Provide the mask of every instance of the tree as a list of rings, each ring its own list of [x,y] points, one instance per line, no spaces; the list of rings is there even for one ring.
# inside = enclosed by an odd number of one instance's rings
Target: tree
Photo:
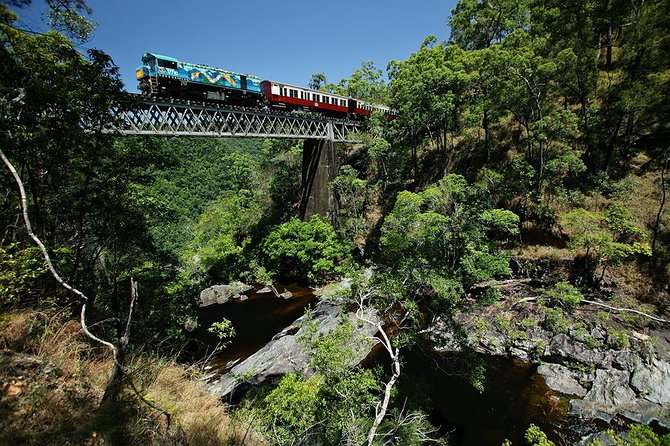
[[[651,255],[650,245],[640,240],[644,239],[642,231],[631,222],[631,216],[623,206],[613,204],[607,211],[605,215],[595,212],[591,212],[580,208],[565,214],[561,219],[561,224],[567,231],[571,238],[570,245],[573,249],[581,248],[585,249],[585,257],[594,259],[595,265],[594,270],[599,266],[603,266],[598,280],[603,280],[607,267],[620,264],[627,259],[636,255]]]
[[[387,87],[383,75],[383,70],[376,68],[373,61],[363,61],[360,68],[357,68],[352,74],[350,78],[346,78],[341,80],[338,85],[337,91],[346,96],[382,104],[386,103],[387,91]]]
[[[528,25],[529,17],[528,1],[500,0],[460,0],[452,11],[448,21],[451,32],[451,40],[463,48],[471,50],[479,50],[487,48],[496,43],[500,43],[506,35],[517,29],[522,29]]]
[[[354,240],[366,236],[363,232],[364,216],[367,198],[367,191],[368,181],[358,178],[358,172],[352,167],[348,165],[342,165],[338,176],[332,181],[331,186],[334,189],[339,201],[338,212],[338,221],[340,229],[345,239]]]
[[[87,4],[85,0],[44,0],[48,7],[47,17],[49,25],[55,29],[62,32],[68,36],[81,42],[86,41],[91,35],[97,26],[89,17],[92,13],[92,9]],[[20,8],[31,4],[33,0],[10,0],[8,3],[13,6]]]
[[[338,239],[333,228],[315,214],[309,221],[304,222],[294,219],[282,224],[272,231],[262,243],[261,250],[269,270],[275,272],[278,277],[288,280],[307,281],[313,283],[322,281],[331,276],[338,270],[338,264],[347,257],[347,245]]]

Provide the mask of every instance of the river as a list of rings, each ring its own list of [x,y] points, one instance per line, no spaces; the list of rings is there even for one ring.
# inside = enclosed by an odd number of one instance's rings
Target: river
[[[440,355],[415,348],[404,353],[402,378],[399,384],[401,394],[412,395],[413,401],[408,401],[408,407],[417,406],[429,414],[432,423],[439,428],[439,435],[448,436],[451,446],[500,446],[504,440],[510,440],[515,445],[524,445],[523,435],[530,423],[538,424],[558,445],[566,434],[565,418],[567,400],[549,389],[541,376],[536,373],[536,365],[501,357],[476,357],[484,371],[484,392],[479,392],[463,376],[464,357],[457,355]],[[246,300],[234,299],[224,304],[211,305],[200,310],[198,336],[201,341],[210,345],[216,344],[216,338],[205,330],[213,323],[227,317],[232,323],[236,332],[235,338],[224,350],[212,356],[208,365],[217,373],[225,373],[237,362],[245,359],[260,349],[278,333],[303,314],[305,307],[317,301],[312,290],[294,285],[278,288],[278,292],[291,291],[292,297],[288,299],[277,298],[273,293],[259,293],[255,290],[249,292]],[[384,355],[377,350],[364,361],[365,366],[384,365]]]

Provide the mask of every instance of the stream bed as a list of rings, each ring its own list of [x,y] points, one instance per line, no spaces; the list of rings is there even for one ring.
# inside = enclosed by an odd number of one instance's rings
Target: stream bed
[[[406,407],[419,407],[430,415],[431,422],[438,427],[440,436],[448,436],[450,446],[499,446],[507,439],[514,445],[524,445],[523,434],[531,423],[538,425],[556,444],[563,444],[569,431],[566,421],[567,399],[549,389],[540,375],[536,373],[537,365],[502,357],[479,356],[466,358],[461,355],[441,355],[415,349],[405,352],[399,389],[402,395],[412,395]],[[210,346],[216,345],[216,338],[205,329],[225,317],[231,321],[236,332],[234,339],[226,348],[212,355],[209,365],[214,372],[224,374],[234,365],[258,351],[278,333],[303,314],[305,308],[317,300],[312,289],[292,285],[277,288],[279,292],[290,291],[293,296],[287,299],[278,298],[274,293],[258,293],[257,289],[246,292],[246,299],[233,299],[223,304],[215,304],[200,309],[198,335],[199,341]],[[463,370],[472,366],[473,361],[481,367],[484,391],[480,392],[465,379]],[[383,350],[375,349],[362,364],[366,367],[385,364]]]

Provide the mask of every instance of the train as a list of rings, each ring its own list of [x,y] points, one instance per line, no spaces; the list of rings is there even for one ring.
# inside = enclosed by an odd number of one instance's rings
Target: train
[[[151,97],[169,99],[190,100],[202,102],[254,108],[266,107],[275,110],[295,111],[300,110],[315,112],[331,117],[348,118],[361,120],[368,118],[375,110],[392,118],[396,113],[386,106],[359,99],[270,80],[263,80],[258,76],[236,72],[206,65],[183,62],[171,57],[148,52],[142,56],[142,65],[136,69],[136,76],[139,83],[138,87],[142,94]]]

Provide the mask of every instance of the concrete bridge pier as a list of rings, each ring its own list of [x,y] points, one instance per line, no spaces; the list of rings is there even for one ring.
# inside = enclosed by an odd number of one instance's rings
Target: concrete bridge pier
[[[337,175],[338,169],[333,139],[306,139],[303,143],[303,156],[300,216],[303,221],[309,220],[315,213],[335,226],[337,211],[337,200],[329,185]]]

